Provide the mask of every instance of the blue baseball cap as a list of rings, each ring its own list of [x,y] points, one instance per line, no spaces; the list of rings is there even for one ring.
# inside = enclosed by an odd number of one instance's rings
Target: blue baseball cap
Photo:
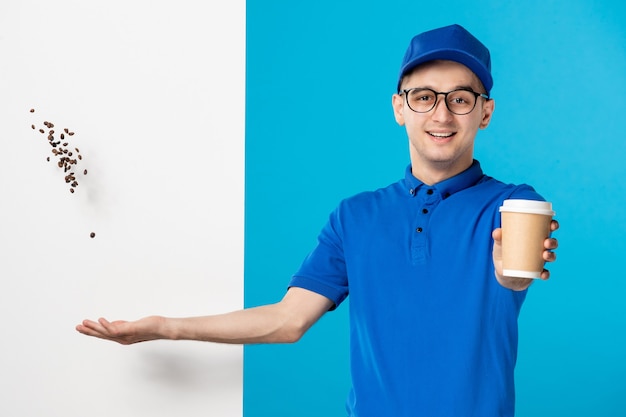
[[[426,62],[436,60],[448,60],[460,63],[472,70],[481,81],[485,88],[488,96],[493,85],[493,79],[491,73],[491,64],[490,53],[486,46],[460,25],[455,24],[425,32],[415,36],[411,41],[403,59],[398,80],[397,90],[400,91],[400,85],[403,77],[417,66]]]

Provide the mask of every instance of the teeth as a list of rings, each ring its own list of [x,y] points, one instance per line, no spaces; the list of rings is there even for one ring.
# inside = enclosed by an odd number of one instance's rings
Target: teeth
[[[441,138],[444,138],[452,136],[452,133],[438,133],[430,132],[429,131],[430,135]]]

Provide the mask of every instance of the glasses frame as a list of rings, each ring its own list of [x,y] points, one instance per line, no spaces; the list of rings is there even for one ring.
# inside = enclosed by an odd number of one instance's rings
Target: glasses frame
[[[406,103],[410,110],[417,113],[427,113],[431,111],[437,106],[438,100],[439,95],[444,95],[444,102],[447,108],[452,114],[459,115],[466,115],[472,112],[475,108],[479,96],[487,100],[490,100],[490,98],[487,94],[481,93],[476,92],[471,89],[467,88],[459,88],[446,92],[438,92],[429,88],[421,87],[416,87],[414,88],[404,89],[400,91],[405,95],[405,99]],[[447,100],[448,95],[459,91],[464,91],[472,93],[475,97],[475,101],[473,107],[468,111],[464,113],[458,113],[449,108],[449,104]],[[418,111],[413,109],[410,105],[408,96],[410,91],[414,90],[425,90],[430,91],[435,94],[435,99],[433,104],[431,108],[425,111]]]

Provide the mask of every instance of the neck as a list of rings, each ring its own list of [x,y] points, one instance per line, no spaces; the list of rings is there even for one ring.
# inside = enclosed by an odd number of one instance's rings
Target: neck
[[[473,158],[469,163],[459,164],[450,164],[448,161],[444,162],[435,162],[423,163],[423,161],[417,161],[412,159],[411,163],[412,163],[411,171],[413,176],[422,182],[427,185],[433,185],[448,179],[459,174],[469,168],[473,162]]]

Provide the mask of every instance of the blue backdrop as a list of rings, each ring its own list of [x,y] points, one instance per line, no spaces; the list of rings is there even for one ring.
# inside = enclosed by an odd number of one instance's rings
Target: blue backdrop
[[[520,317],[520,347],[516,371],[518,417],[567,416],[626,416],[626,304],[622,301],[626,288],[626,278],[622,272],[626,225],[624,102],[626,95],[626,5],[588,0],[562,1],[536,0],[520,2],[485,1],[397,2],[319,0],[315,2],[247,0],[247,62],[245,304],[251,306],[274,302],[282,297],[290,277],[311,248],[322,225],[339,200],[360,191],[378,188],[400,179],[409,160],[405,131],[395,124],[390,103],[401,58],[411,37],[418,32],[453,23],[464,25],[492,50],[496,110],[491,126],[477,136],[476,155],[486,173],[508,183],[529,183],[553,203],[560,223],[558,262],[551,266],[552,280],[534,283]],[[245,417],[344,416],[344,402],[349,386],[347,305],[327,315],[296,345],[245,347],[244,410]]]

